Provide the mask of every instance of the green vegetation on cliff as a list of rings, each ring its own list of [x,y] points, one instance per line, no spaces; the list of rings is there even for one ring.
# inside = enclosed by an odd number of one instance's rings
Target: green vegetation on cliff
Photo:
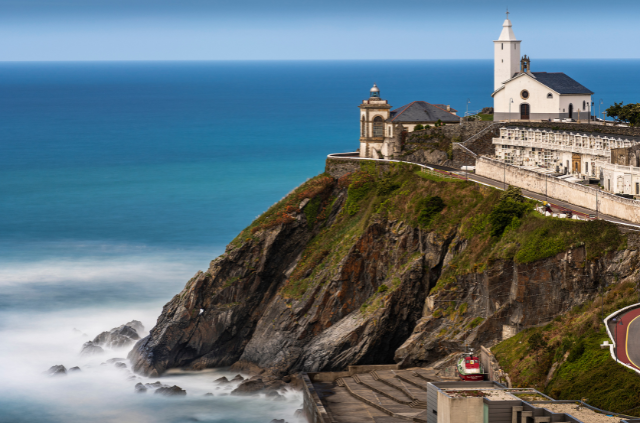
[[[532,386],[557,399],[576,399],[587,398],[589,404],[605,410],[632,415],[640,415],[640,377],[634,372],[615,362],[611,357],[609,349],[601,349],[600,344],[608,338],[603,322],[604,317],[621,308],[639,302],[635,283],[626,282],[611,285],[593,301],[584,304],[561,316],[543,327],[527,329],[493,347],[492,350],[503,368],[509,373],[514,386],[528,387]]]
[[[482,272],[490,261],[504,259],[527,263],[553,256],[574,246],[585,245],[589,259],[598,257],[622,244],[622,238],[615,225],[603,221],[587,222],[549,218],[532,211],[534,203],[522,197],[517,189],[510,189],[506,192],[459,179],[447,179],[421,172],[417,166],[398,163],[382,165],[374,162],[361,162],[359,170],[344,176],[337,181],[337,188],[342,190],[341,198],[329,197],[334,183],[327,175],[321,175],[308,181],[254,222],[244,233],[265,229],[287,218],[287,210],[295,210],[306,197],[312,199],[303,209],[309,225],[318,225],[315,235],[304,250],[283,291],[283,296],[294,299],[299,298],[311,287],[318,272],[335,270],[347,251],[353,247],[368,226],[375,221],[398,221],[427,232],[435,231],[446,236],[458,232],[461,238],[468,240],[467,248],[456,256],[438,282],[438,289],[454,282],[457,276],[473,272]],[[331,213],[336,202],[342,204],[334,220],[329,226],[322,223]]]

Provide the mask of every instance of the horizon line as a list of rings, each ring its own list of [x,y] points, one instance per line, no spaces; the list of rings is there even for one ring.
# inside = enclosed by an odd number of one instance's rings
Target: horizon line
[[[70,59],[16,60],[0,60],[0,63],[77,63],[108,62],[341,62],[392,61],[492,61],[491,57],[486,59],[480,58],[463,59],[457,58],[427,58],[425,59]],[[589,60],[640,60],[640,58],[538,58],[534,60],[561,60],[566,61]]]

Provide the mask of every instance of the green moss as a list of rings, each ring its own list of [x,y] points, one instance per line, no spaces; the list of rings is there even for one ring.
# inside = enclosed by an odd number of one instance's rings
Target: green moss
[[[485,319],[486,318],[480,317],[476,317],[465,327],[468,329],[473,329],[481,324]]]

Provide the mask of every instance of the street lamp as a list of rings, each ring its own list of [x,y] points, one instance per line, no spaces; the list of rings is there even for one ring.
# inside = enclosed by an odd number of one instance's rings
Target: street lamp
[[[598,117],[601,113],[600,114],[601,109],[600,111],[602,104],[603,106],[603,100],[601,99],[600,98],[599,102]]]

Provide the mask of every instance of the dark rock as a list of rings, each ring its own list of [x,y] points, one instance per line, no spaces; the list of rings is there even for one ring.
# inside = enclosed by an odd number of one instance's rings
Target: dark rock
[[[80,367],[76,366],[75,366],[71,368],[67,371],[70,372],[81,372],[81,371]]]
[[[240,381],[240,382],[246,380],[242,376],[238,374],[238,375],[235,376],[231,381],[231,382],[235,382]]]
[[[226,384],[230,382],[229,381],[226,377],[222,376],[224,377],[219,378],[214,381],[214,383],[222,384]]]
[[[285,420],[283,419],[274,419],[269,423],[285,423]]]
[[[87,341],[89,342],[84,343],[81,350],[80,354],[85,356],[92,355],[96,355],[104,353],[104,352],[103,348],[102,348],[91,341]]]
[[[118,368],[125,369],[127,368],[126,364],[121,362],[116,362],[114,365],[114,367]]]
[[[238,396],[254,395],[259,393],[265,389],[265,383],[261,380],[248,380],[244,381],[235,389],[231,393],[231,395],[240,395]]]
[[[215,395],[212,393],[207,393],[203,395],[206,397],[212,397]]]
[[[274,380],[265,384],[266,389],[276,390],[276,391],[286,386],[285,382],[281,380]]]
[[[67,370],[64,365],[54,365],[48,369],[46,373],[50,376],[63,376],[67,374]]]
[[[103,332],[94,338],[93,343],[96,345],[112,348],[119,348],[128,346],[140,339],[138,328],[141,333],[144,329],[141,323],[137,321],[133,321],[110,330]]]
[[[181,388],[175,385],[171,387],[161,387],[157,389],[154,393],[155,394],[160,394],[166,396],[186,396],[187,392]]]
[[[134,388],[136,393],[146,393],[148,389],[146,386],[141,383],[137,383]]]
[[[123,358],[110,358],[112,359],[108,359],[106,362],[110,364],[118,362],[124,361],[127,359]]]
[[[257,375],[258,376],[253,376],[248,379],[250,381],[258,380],[259,381],[263,381],[263,378],[261,376]]]
[[[291,376],[287,375],[286,375],[282,377],[282,381],[286,383],[290,383],[291,381]]]
[[[168,387],[167,385],[163,385],[161,382],[157,381],[153,383],[146,383],[145,386],[149,387],[147,388],[155,389],[163,387]]]

